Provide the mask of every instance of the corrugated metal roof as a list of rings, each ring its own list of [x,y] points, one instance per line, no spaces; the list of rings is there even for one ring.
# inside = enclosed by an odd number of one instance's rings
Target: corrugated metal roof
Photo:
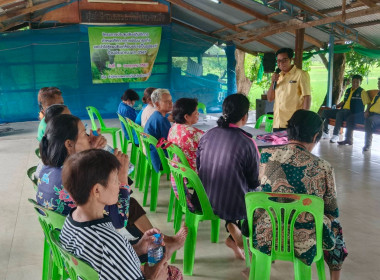
[[[173,2],[171,6],[172,7],[171,14],[173,18],[192,27],[199,29],[219,39],[226,39],[226,37],[237,33],[227,28],[223,25],[188,9],[180,6],[180,4],[190,5],[198,9],[231,25],[237,26],[242,30],[256,30],[270,25],[271,24],[263,20],[256,19],[253,15],[248,12],[250,10],[264,16],[269,16],[270,19],[279,22],[285,22],[295,18],[285,12],[276,10],[279,1],[273,1],[273,7],[266,6],[254,0],[233,0],[229,2],[240,6],[244,9],[239,9],[225,3],[221,0],[219,4],[209,0],[167,0]],[[29,0],[5,1],[0,2],[0,16],[4,18],[0,25],[0,28],[6,30],[7,26],[16,26],[45,13],[49,9],[37,10],[32,14],[17,16],[17,12],[29,6]],[[257,38],[262,42],[256,41],[247,43],[241,46],[250,51],[267,52],[279,47],[295,47],[295,40],[294,29],[288,32],[276,33],[268,36],[264,36]],[[313,47],[312,43],[323,44],[329,42],[329,26],[322,26],[318,27],[306,28],[305,33],[313,38],[305,38],[304,48]],[[298,0],[303,4],[318,11],[332,8],[341,7],[341,0]],[[378,46],[380,45],[380,29],[378,25],[357,28],[359,35]],[[366,17],[353,18],[346,20],[345,24],[349,25],[380,20],[380,14],[365,16]],[[31,0],[34,6],[46,2],[51,2],[54,0]],[[369,8],[365,6],[362,6],[351,9],[347,9],[347,13]],[[326,16],[332,16],[339,15],[340,11],[327,13]],[[355,2],[351,5],[364,5],[360,2]],[[8,15],[12,16],[7,19],[3,17]],[[288,3],[285,5],[290,8],[291,4]],[[299,8],[295,8],[294,11],[299,11]],[[247,37],[241,36],[241,40]],[[248,24],[241,25],[247,22]],[[319,17],[312,17],[316,19]]]

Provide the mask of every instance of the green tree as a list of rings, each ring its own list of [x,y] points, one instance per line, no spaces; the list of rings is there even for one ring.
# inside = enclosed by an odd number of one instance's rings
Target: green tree
[[[357,74],[364,76],[368,76],[370,72],[373,67],[379,67],[379,60],[365,56],[359,54],[352,50],[351,52],[346,53],[346,62],[345,77],[350,78],[352,75]]]

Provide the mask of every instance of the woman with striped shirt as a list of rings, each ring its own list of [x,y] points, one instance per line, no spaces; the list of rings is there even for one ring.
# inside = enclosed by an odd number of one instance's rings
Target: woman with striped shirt
[[[104,215],[104,206],[114,204],[118,201],[119,189],[118,171],[121,165],[115,156],[103,150],[90,149],[70,156],[65,162],[62,172],[63,184],[78,206],[72,210],[66,220],[60,235],[62,246],[77,257],[89,263],[99,273],[99,279],[110,280],[121,279],[142,280],[140,279],[175,280],[183,279],[181,272],[176,268],[168,265],[166,255],[157,265],[150,267],[146,264],[142,269],[138,256],[147,253],[148,247],[154,240],[153,234],[160,233],[158,229],[151,229],[145,232],[137,244],[131,245],[128,240],[117,232],[108,216]]]
[[[223,103],[223,114],[217,122],[218,126],[206,132],[200,140],[197,152],[197,157],[196,162],[199,176],[202,182],[215,214],[226,221],[226,228],[230,235],[225,242],[227,246],[233,249],[236,257],[240,259],[245,259],[243,252],[242,253],[243,243],[241,233],[242,226],[239,221],[246,219],[245,194],[250,191],[254,190],[259,184],[258,176],[259,166],[259,153],[256,145],[250,134],[240,128],[246,124],[248,118],[249,100],[242,94],[234,94],[227,97]]]

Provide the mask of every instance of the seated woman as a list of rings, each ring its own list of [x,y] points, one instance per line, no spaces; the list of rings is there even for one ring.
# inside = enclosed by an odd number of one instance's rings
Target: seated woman
[[[261,153],[260,175],[262,191],[270,192],[308,194],[317,196],[323,199],[325,203],[324,212],[325,210],[323,245],[331,250],[325,250],[325,260],[329,266],[332,280],[338,280],[343,261],[347,254],[340,224],[337,219],[339,214],[333,168],[328,162],[312,154],[311,152],[322,136],[323,122],[319,115],[311,111],[303,110],[297,110],[288,122],[287,132],[289,144],[282,146],[263,149]],[[308,215],[302,214],[297,220],[297,229],[295,229],[294,239],[295,255],[305,263],[310,265],[316,254],[315,241],[314,219]],[[271,248],[272,230],[268,223],[268,214],[257,211],[255,215],[257,249],[269,255],[268,248]]]
[[[77,206],[62,184],[62,166],[67,157],[76,153],[93,148],[103,148],[107,142],[103,136],[87,135],[84,125],[77,117],[70,115],[60,115],[51,119],[48,124],[46,132],[40,144],[41,158],[44,164],[40,173],[38,183],[38,190],[36,196],[37,201],[40,205],[67,216],[71,209]],[[113,223],[114,227],[120,229],[127,226],[128,231],[135,235],[139,236],[146,231],[154,227],[148,219],[144,210],[135,199],[129,197],[129,188],[127,184],[128,179],[127,174],[129,161],[127,156],[115,149],[115,154],[123,164],[119,173],[120,189],[119,202],[114,205],[105,207],[105,211],[110,217]],[[175,237],[165,235],[164,239],[168,255],[183,246],[187,233],[187,228],[183,227]]]
[[[143,127],[144,127],[146,122],[155,110],[151,100],[151,96],[153,92],[156,88],[150,87],[149,87],[144,90],[144,94],[142,100],[142,101],[144,104],[142,109],[137,116],[135,122]],[[145,110],[147,108],[148,108],[146,111]],[[143,116],[144,114],[144,118]]]
[[[113,226],[110,218],[104,214],[104,207],[117,203],[120,190],[118,173],[122,173],[121,165],[116,157],[110,153],[103,150],[91,149],[70,156],[65,162],[62,173],[63,184],[78,206],[72,210],[65,221],[60,237],[61,244],[65,249],[79,258],[89,263],[99,274],[99,279],[125,279],[138,280],[143,279],[172,280],[183,279],[182,273],[175,267],[167,265],[167,259],[166,255],[159,263],[151,267],[146,264],[141,270],[138,255],[147,254],[148,246],[154,242],[153,234],[160,232],[156,229],[151,229],[145,233],[137,244],[131,245],[128,240],[118,233]]]
[[[250,191],[252,191],[259,186],[258,173],[259,175],[259,153],[256,145],[250,134],[240,128],[246,124],[248,118],[249,100],[242,94],[234,94],[227,97],[223,103],[223,114],[217,122],[218,126],[206,132],[200,140],[198,149],[196,162],[199,176],[203,184],[211,205],[215,214],[226,221],[226,229],[231,234],[225,243],[229,247],[233,249],[236,257],[240,259],[245,259],[243,252],[243,241],[242,241],[240,220],[246,219],[245,194]]]
[[[136,118],[137,115],[135,110],[133,107],[136,101],[140,98],[138,94],[132,89],[127,89],[124,93],[121,98],[122,101],[120,103],[118,107],[117,113],[125,118],[127,118],[135,122]],[[123,133],[128,140],[130,138],[129,137],[125,127],[123,123],[121,123],[121,128],[122,126]]]
[[[168,135],[171,125],[166,115],[168,113],[172,110],[173,105],[172,102],[172,98],[169,91],[166,89],[156,89],[152,94],[151,98],[156,110],[150,117],[147,122],[144,128],[144,132],[149,134],[153,136],[158,140],[161,138],[167,139]],[[161,162],[158,154],[156,149],[152,146],[151,151],[152,164],[157,173],[159,171],[161,166]]]
[[[185,155],[189,163],[191,168],[196,172],[196,153],[200,139],[204,133],[203,131],[192,126],[198,122],[199,114],[197,109],[198,103],[197,99],[187,98],[179,98],[175,103],[173,107],[173,113],[172,113],[174,121],[175,122],[169,131],[168,140],[169,141],[179,146]],[[189,192],[187,196],[187,202],[190,209],[194,211],[195,207],[191,201],[191,196]],[[177,190],[173,176],[172,175],[171,180],[174,192],[178,198]],[[175,158],[173,159],[179,162],[179,159]]]

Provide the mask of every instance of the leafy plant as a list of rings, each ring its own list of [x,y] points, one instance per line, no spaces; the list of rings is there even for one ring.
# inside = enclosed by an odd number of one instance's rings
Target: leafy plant
[[[371,70],[375,67],[379,67],[380,65],[379,60],[365,56],[359,54],[354,51],[349,51],[351,52],[346,53],[346,66],[345,77],[346,77],[350,79],[354,74],[358,74],[364,76],[362,77],[368,76]]]

